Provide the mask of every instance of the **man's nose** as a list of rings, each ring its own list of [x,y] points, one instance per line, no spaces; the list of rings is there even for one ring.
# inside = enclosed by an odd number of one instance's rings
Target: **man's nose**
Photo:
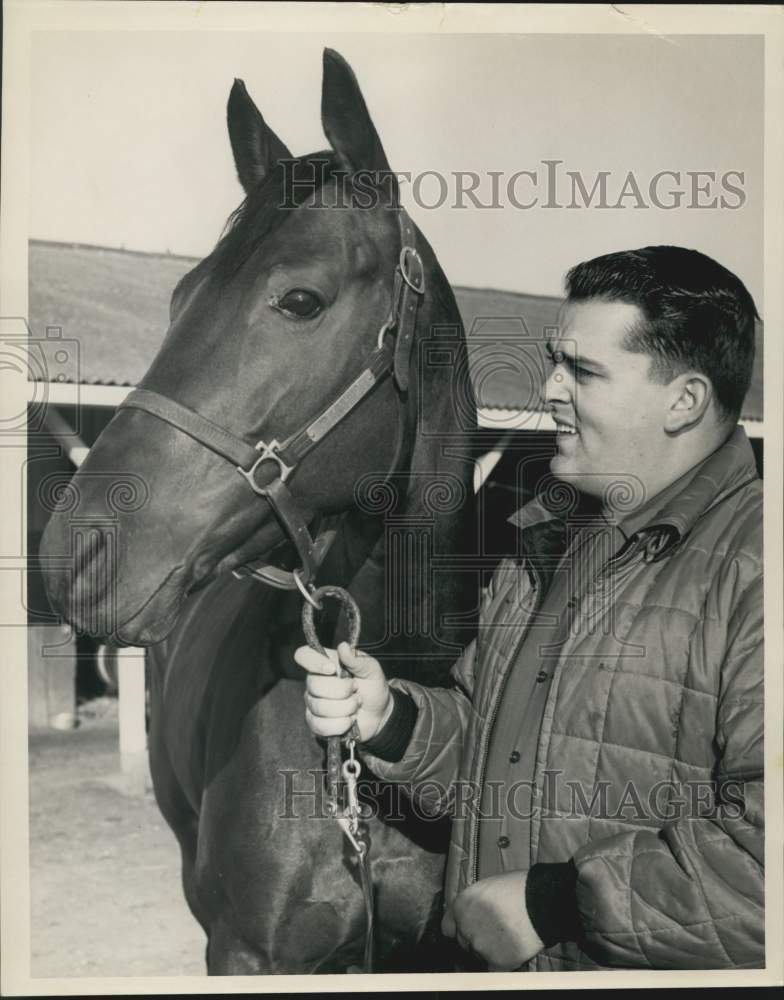
[[[569,403],[571,400],[567,377],[562,365],[556,365],[550,373],[546,380],[544,387],[544,400],[546,405],[557,403]]]

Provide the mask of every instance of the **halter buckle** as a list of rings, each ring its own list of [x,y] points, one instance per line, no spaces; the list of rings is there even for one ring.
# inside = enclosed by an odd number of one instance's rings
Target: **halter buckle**
[[[414,291],[419,294],[423,294],[425,290],[424,268],[422,260],[417,250],[413,246],[405,245],[401,249],[399,261],[399,269],[404,282]]]
[[[278,452],[280,444],[276,439],[268,443],[261,440],[254,447],[262,452],[247,471],[238,465],[237,470],[246,480],[255,493],[263,497],[267,496],[267,489],[257,484],[255,480],[255,473],[258,467],[265,461],[274,461],[278,466],[279,472],[278,477],[283,483],[294,470],[283,462]]]

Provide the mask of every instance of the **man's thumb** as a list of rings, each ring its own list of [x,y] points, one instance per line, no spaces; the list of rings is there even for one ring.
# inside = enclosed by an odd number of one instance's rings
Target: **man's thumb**
[[[380,666],[374,658],[357,650],[353,650],[345,640],[338,645],[338,652],[341,662],[355,678],[365,679],[372,677],[376,671],[380,670]]]

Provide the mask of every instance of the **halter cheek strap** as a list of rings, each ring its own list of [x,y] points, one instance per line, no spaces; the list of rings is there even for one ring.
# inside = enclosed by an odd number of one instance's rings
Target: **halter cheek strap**
[[[404,392],[408,390],[411,352],[412,352],[418,307],[425,290],[424,270],[422,260],[416,249],[416,234],[412,223],[406,212],[401,209],[399,219],[401,234],[401,250],[394,278],[393,299],[391,316],[396,322],[396,345],[394,357],[394,376],[399,389]]]
[[[290,589],[311,583],[334,535],[334,529],[331,525],[313,542],[304,514],[285,483],[303,458],[362,401],[391,371],[401,392],[408,390],[410,364],[418,307],[425,290],[423,263],[417,250],[415,228],[402,206],[398,211],[401,248],[395,273],[390,315],[379,331],[377,346],[362,371],[335,399],[304,427],[287,438],[284,442],[259,440],[253,445],[186,406],[152,390],[138,389],[129,394],[119,408],[139,409],[167,423],[233,464],[255,493],[267,500],[296,550],[303,569],[292,572],[271,567],[253,571],[253,575],[274,586]],[[277,476],[267,483],[258,484],[256,472],[266,461],[277,464]],[[392,347],[388,334],[395,334]]]

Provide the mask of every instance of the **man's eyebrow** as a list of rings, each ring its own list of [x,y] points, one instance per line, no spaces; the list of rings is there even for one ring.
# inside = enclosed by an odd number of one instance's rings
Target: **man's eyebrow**
[[[567,353],[560,347],[554,347],[553,343],[548,340],[545,345],[546,352],[551,356],[557,352],[562,354],[566,363],[572,367],[579,364],[580,366],[585,365],[595,369],[598,373],[609,374],[608,368],[600,362],[582,355],[574,356]]]

